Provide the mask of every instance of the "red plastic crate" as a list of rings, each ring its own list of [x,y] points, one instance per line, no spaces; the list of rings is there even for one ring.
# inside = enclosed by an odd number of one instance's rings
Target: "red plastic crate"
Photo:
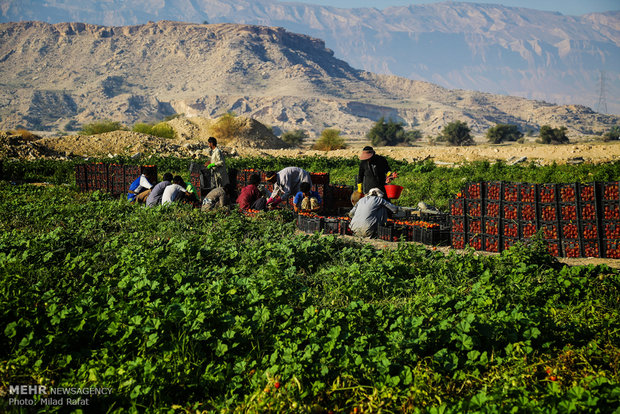
[[[598,240],[585,240],[583,243],[583,247],[584,257],[601,257],[601,253],[600,244]]]
[[[603,200],[610,201],[616,201],[620,200],[620,196],[619,184],[616,180],[616,182],[603,182],[601,185],[601,193]]]
[[[520,183],[520,202],[529,202],[534,203],[536,202],[537,188],[537,184],[525,183]]]
[[[580,235],[579,232],[579,226],[577,221],[561,221],[561,229],[562,239],[578,239]]]
[[[519,201],[519,185],[516,183],[504,183],[502,198],[505,201],[511,202],[515,202]]]
[[[329,173],[324,173],[318,172],[320,173],[310,173],[312,184],[320,184],[325,185],[329,184],[329,182],[330,178]]]
[[[535,235],[537,231],[537,227],[535,222],[529,222],[523,221],[520,225],[520,238],[522,239],[526,239],[530,238]]]
[[[465,221],[464,217],[460,216],[452,216],[451,219],[451,230],[454,232],[460,233],[465,232]]]
[[[482,250],[483,246],[483,236],[480,234],[468,234],[467,239],[467,243],[468,245],[476,250]]]
[[[486,207],[485,212],[486,210],[485,216],[489,217],[500,218],[501,216],[501,203],[500,201],[492,200],[487,200],[486,205]]]
[[[596,196],[595,187],[595,183],[585,183],[579,185],[579,200],[582,201],[595,201]]]
[[[561,244],[559,240],[546,240],[547,249],[550,255],[556,257],[560,257],[561,255]]]
[[[557,188],[559,193],[559,201],[565,203],[573,203],[577,201],[578,193],[577,183],[567,183],[563,184],[558,184]]]
[[[521,220],[523,220],[532,221],[537,219],[536,206],[536,204],[527,202],[526,203],[522,202],[520,208],[521,216]]]
[[[519,207],[518,203],[503,203],[502,209],[503,211],[503,218],[505,219],[514,220],[518,220],[519,218]]]
[[[489,200],[494,200],[498,201],[501,200],[502,196],[502,187],[503,183],[498,181],[496,182],[489,182],[485,185],[487,185],[486,192],[486,198]]]
[[[557,194],[557,184],[538,184],[538,201],[542,203],[553,203],[558,201]]]
[[[563,220],[577,220],[578,216],[577,209],[577,205],[573,203],[569,204],[561,204],[560,207],[560,219]]]
[[[609,258],[620,259],[620,239],[603,239],[603,247],[602,252],[604,257]]]
[[[560,234],[559,230],[558,225],[557,223],[543,223],[539,226],[542,231],[542,233],[543,237],[547,240],[556,240],[560,238]]]
[[[483,232],[482,223],[482,218],[468,218],[467,223],[467,232],[470,234],[480,234]]]
[[[500,238],[497,236],[486,235],[484,238],[484,250],[488,252],[500,252],[501,250]]]
[[[554,203],[550,204],[542,204],[542,202],[539,206],[540,210],[540,221],[556,221],[559,217],[557,204]]]
[[[488,235],[492,235],[499,236],[500,228],[500,220],[496,218],[485,218],[484,221],[484,233]]]
[[[467,214],[470,216],[478,217],[482,217],[482,201],[480,200],[473,200],[469,199],[468,201],[467,199]]]
[[[465,233],[458,233],[452,232],[451,235],[451,246],[456,249],[464,249],[466,244],[466,242]]]
[[[579,219],[584,220],[596,220],[598,217],[596,203],[592,202],[585,201],[580,203],[579,208]]]
[[[562,249],[565,257],[574,258],[581,257],[581,245],[579,239],[574,240],[570,240],[564,239],[562,242]]]
[[[481,182],[472,182],[467,185],[467,197],[470,199],[474,199],[481,200],[483,197],[483,187]]]
[[[520,234],[519,229],[519,224],[517,221],[509,220],[504,220],[503,223],[503,236],[505,237],[518,239]]]

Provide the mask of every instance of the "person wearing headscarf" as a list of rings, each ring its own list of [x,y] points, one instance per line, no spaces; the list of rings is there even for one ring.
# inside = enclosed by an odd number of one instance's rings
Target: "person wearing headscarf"
[[[133,202],[138,201],[144,203],[146,199],[150,193],[144,193],[152,189],[153,185],[149,182],[145,174],[142,174],[132,182],[129,187],[127,197],[129,202]],[[138,197],[141,195],[143,197]]]
[[[355,235],[361,237],[375,237],[377,233],[378,224],[385,225],[387,221],[389,211],[395,214],[398,212],[398,207],[394,205],[385,199],[385,195],[379,188],[373,188],[368,191],[365,197],[361,198],[355,205],[349,213],[349,215],[352,219],[349,226]]]

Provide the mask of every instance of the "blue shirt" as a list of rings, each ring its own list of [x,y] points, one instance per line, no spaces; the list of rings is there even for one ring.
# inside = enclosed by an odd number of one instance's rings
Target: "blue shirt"
[[[295,196],[293,201],[295,205],[299,205],[302,201],[304,198],[304,193],[300,191]],[[311,198],[316,198],[319,204],[321,203],[321,199],[319,193],[315,191],[310,191],[309,193]]]

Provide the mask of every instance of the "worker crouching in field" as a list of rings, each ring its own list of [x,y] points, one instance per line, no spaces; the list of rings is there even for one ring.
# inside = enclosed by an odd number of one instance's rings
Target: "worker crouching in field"
[[[145,203],[150,191],[153,186],[148,180],[144,174],[141,174],[138,178],[131,183],[129,189],[127,197],[130,202],[134,202],[137,201],[141,203]]]
[[[372,188],[366,196],[360,199],[349,213],[349,215],[352,219],[350,224],[350,228],[356,236],[363,237],[376,237],[378,225],[385,225],[388,217],[388,212],[397,213],[399,208],[385,200],[385,196],[383,192],[377,188]]]
[[[320,196],[318,192],[311,190],[311,186],[308,182],[303,182],[299,185],[300,191],[296,195],[294,199],[294,208],[295,212],[316,212],[320,210],[322,201]]]
[[[260,175],[255,173],[250,176],[249,184],[242,189],[236,201],[241,210],[257,210],[262,211],[266,209],[267,200],[259,188],[260,180]]]
[[[228,206],[229,202],[229,198],[226,189],[222,187],[217,187],[210,191],[205,197],[202,203],[202,207],[200,208],[204,211],[207,211],[217,207],[222,208]]]
[[[161,201],[163,205],[169,204],[173,202],[180,202],[184,201],[189,198],[189,193],[186,192],[186,188],[187,186],[182,177],[177,175],[173,179],[172,184],[166,187],[163,192]]]
[[[151,190],[146,200],[146,207],[153,207],[161,204],[163,194],[166,187],[172,184],[173,176],[169,171],[163,175],[162,181],[156,184]]]
[[[302,182],[306,182],[312,185],[311,177],[309,173],[301,168],[297,167],[287,167],[276,173],[274,172],[270,172],[266,174],[266,181],[274,184],[273,192],[267,202],[269,206],[277,206],[280,202],[288,200],[291,195],[296,194],[300,191],[300,185]]]

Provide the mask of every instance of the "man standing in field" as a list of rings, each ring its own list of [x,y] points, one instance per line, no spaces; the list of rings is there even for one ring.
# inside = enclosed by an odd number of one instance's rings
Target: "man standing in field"
[[[217,140],[213,137],[209,137],[207,141],[211,151],[211,158],[210,163],[205,167],[210,170],[211,176],[211,188],[215,188],[220,187],[225,188],[229,183],[229,178],[224,158],[222,152],[217,146]]]
[[[375,237],[377,233],[378,224],[386,225],[389,210],[393,213],[398,213],[398,207],[385,200],[385,194],[381,192],[378,188],[372,188],[366,196],[360,199],[349,213],[349,215],[352,219],[349,226],[355,235],[361,237]]]
[[[395,177],[395,173],[391,172],[389,164],[385,157],[376,154],[374,150],[371,146],[364,147],[360,156],[360,165],[357,179],[358,187],[357,189],[359,193],[367,194],[371,189],[376,188],[380,190],[385,195],[385,184],[390,181]]]

